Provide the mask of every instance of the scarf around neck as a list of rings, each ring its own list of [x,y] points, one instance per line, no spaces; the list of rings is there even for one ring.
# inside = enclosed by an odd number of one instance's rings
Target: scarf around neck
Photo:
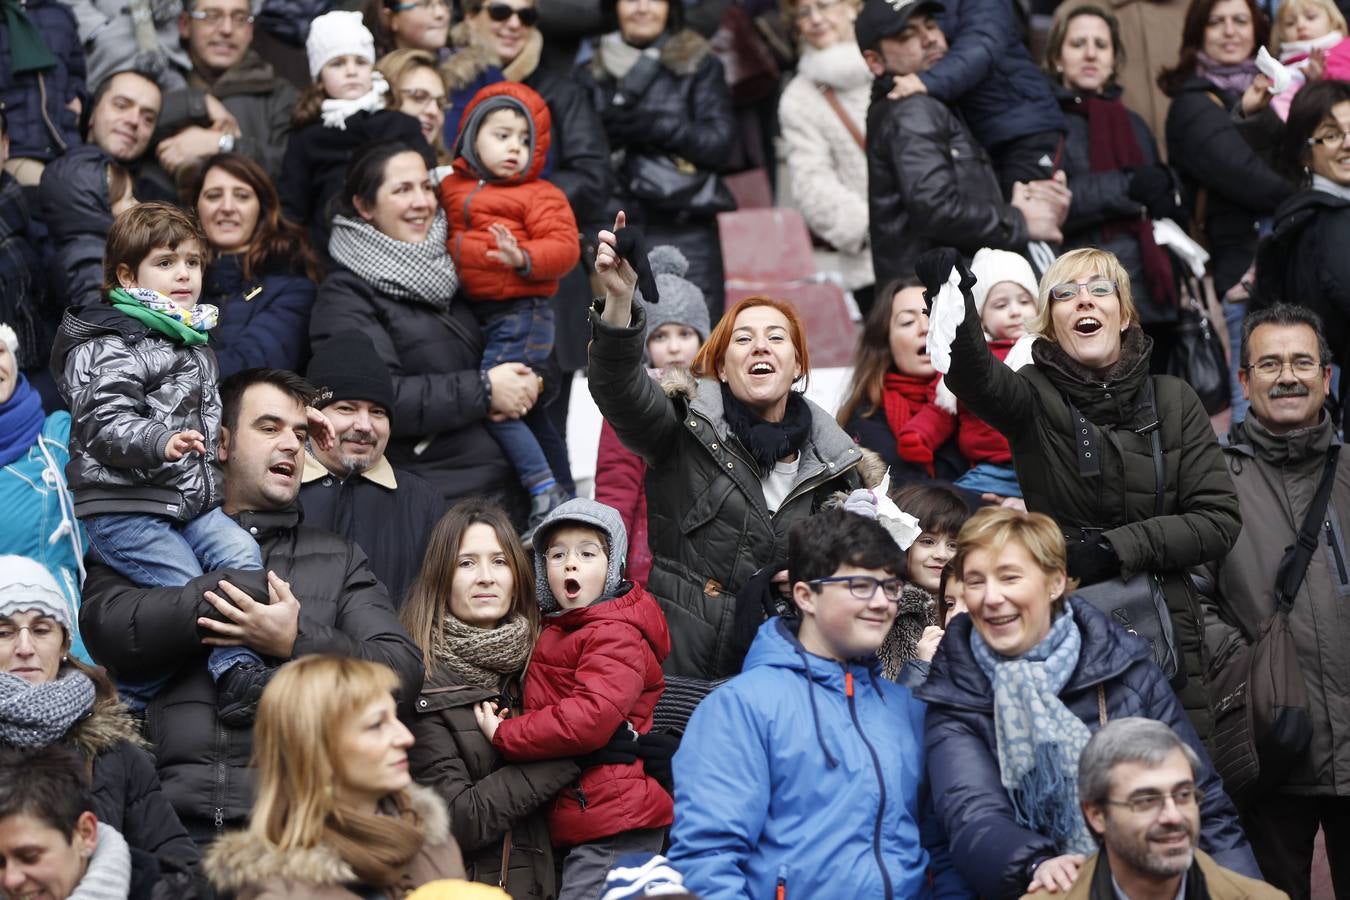
[[[623,79],[636,65],[645,53],[658,58],[661,39],[646,48],[637,48],[624,41],[621,31],[615,31],[603,36],[600,40],[600,61],[606,72],[617,80]]]
[[[191,310],[184,310],[170,299],[155,291],[139,287],[119,288],[110,291],[109,299],[115,308],[178,343],[191,346],[207,343],[208,337],[205,332],[218,325],[219,311],[215,305],[198,303]]]
[[[30,17],[23,3],[18,0],[0,0],[0,4],[3,8],[3,19],[8,36],[11,61],[10,66],[11,74],[15,76],[31,72],[42,71],[56,66],[57,61],[47,45],[39,27]]]
[[[12,395],[0,407],[0,467],[7,466],[24,456],[37,440],[45,421],[45,416],[39,395],[21,372]]]
[[[907,422],[920,408],[934,399],[937,376],[913,376],[889,370],[885,375],[883,385],[883,407],[888,426],[894,435],[898,436]]]
[[[1078,665],[1083,639],[1071,612],[1065,611],[1054,621],[1046,638],[1021,656],[1011,659],[996,654],[972,628],[969,641],[976,661],[993,686],[995,737],[1001,780],[1013,806],[1018,824],[1052,840],[1059,853],[1093,854],[1097,845],[1087,828],[1078,803],[1077,778],[1079,758],[1092,732],[1058,697]]]
[[[811,410],[800,393],[789,389],[784,417],[781,422],[770,422],[757,416],[735,397],[726,383],[721,384],[725,420],[732,432],[757,465],[761,478],[772,472],[777,461],[801,449],[810,433],[812,424]]]
[[[1322,37],[1303,41],[1281,41],[1280,61],[1288,65],[1296,64],[1301,68],[1306,65],[1308,58],[1313,50],[1334,48],[1344,39],[1344,35],[1338,30],[1333,30]]]
[[[105,823],[99,822],[96,847],[83,877],[68,896],[69,900],[126,900],[130,889],[132,872],[131,852],[127,841],[116,829]]]
[[[333,259],[351,270],[380,292],[395,297],[415,301],[441,312],[447,312],[460,280],[446,246],[446,219],[443,211],[438,210],[426,237],[419,243],[409,243],[390,237],[365,220],[339,215],[334,217],[329,247]]]
[[[1350,201],[1350,186],[1339,184],[1319,174],[1313,174],[1311,180],[1312,189],[1346,200]]]
[[[0,673],[0,744],[16,747],[46,747],[61,739],[77,721],[91,712],[95,701],[95,688],[93,682],[81,672],[72,670],[51,681],[35,685],[8,673]]]
[[[1197,75],[1208,80],[1222,90],[1242,94],[1251,84],[1258,72],[1254,57],[1237,64],[1224,64],[1218,62],[1201,50],[1197,53],[1195,68]]]
[[[358,98],[341,100],[337,99],[324,99],[321,104],[321,119],[324,127],[346,130],[346,120],[358,112],[376,113],[386,107],[385,97],[389,89],[388,83],[379,72],[375,71],[372,75],[372,87],[367,93]]]
[[[495,628],[487,629],[471,626],[451,615],[446,615],[443,622],[443,642],[434,649],[435,656],[454,674],[468,684],[493,690],[499,690],[504,679],[523,670],[531,650],[531,639],[528,621],[522,616],[514,614]]]

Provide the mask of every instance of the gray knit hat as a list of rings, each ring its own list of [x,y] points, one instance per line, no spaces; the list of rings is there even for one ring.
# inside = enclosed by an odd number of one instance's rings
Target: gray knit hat
[[[61,624],[69,636],[73,636],[74,629],[71,609],[66,598],[52,573],[42,564],[30,558],[16,555],[2,555],[0,559],[0,617],[9,617],[18,612],[35,612],[48,617]]]
[[[575,524],[596,529],[606,535],[608,564],[604,588],[604,596],[613,596],[622,581],[627,549],[627,535],[621,516],[614,508],[590,499],[577,498],[568,501],[554,509],[538,527],[533,540],[537,603],[543,612],[552,612],[561,608],[548,585],[546,555],[549,535],[564,524]]]
[[[659,303],[645,305],[647,323],[644,343],[658,327],[672,323],[685,325],[694,329],[700,335],[700,342],[706,341],[710,330],[710,318],[702,290],[684,277],[688,269],[688,261],[679,249],[671,245],[658,245],[649,252],[648,258],[660,297]]]

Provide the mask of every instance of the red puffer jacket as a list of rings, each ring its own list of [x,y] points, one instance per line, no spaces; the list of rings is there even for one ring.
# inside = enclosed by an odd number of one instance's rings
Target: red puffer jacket
[[[963,404],[958,404],[958,413],[954,416],[934,403],[930,403],[913,416],[902,429],[897,441],[900,454],[903,459],[928,466],[931,476],[934,454],[951,436],[956,429],[958,449],[971,466],[983,463],[1010,465],[1012,457],[1007,438],[975,415]],[[1011,340],[989,340],[988,345],[991,352],[1001,361],[1006,359],[1015,342]]]
[[[652,565],[652,557],[648,539],[647,500],[645,490],[646,463],[637,455],[623,446],[612,426],[604,421],[600,435],[596,466],[594,500],[618,510],[628,535],[628,551],[626,559],[627,577],[634,582],[646,584]]]
[[[603,747],[624,720],[642,734],[651,728],[653,709],[665,686],[660,664],[670,652],[670,636],[663,613],[644,587],[625,584],[629,591],[615,598],[547,616],[526,673],[524,687],[525,713],[501,721],[492,743],[511,762],[583,755]],[[562,790],[554,800],[548,817],[553,844],[565,848],[631,830],[667,827],[674,821],[671,796],[636,763],[600,766],[585,770],[576,786]]]
[[[462,132],[456,143],[453,171],[440,182],[439,193],[450,231],[446,242],[467,295],[474,301],[503,300],[528,297],[549,297],[558,291],[559,280],[576,266],[580,256],[579,229],[570,205],[563,191],[539,177],[546,161],[550,143],[551,115],[542,96],[521,83],[499,82],[480,90],[464,110]],[[531,119],[533,137],[528,168],[516,176],[500,179],[481,169],[472,146],[483,117],[475,118],[475,110],[487,100],[504,96]],[[529,259],[526,275],[486,256],[498,246],[488,227],[498,222],[508,227]]]

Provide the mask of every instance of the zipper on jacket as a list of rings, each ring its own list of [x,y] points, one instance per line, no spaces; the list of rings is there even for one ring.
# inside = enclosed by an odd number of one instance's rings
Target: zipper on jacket
[[[225,726],[217,719],[216,752],[216,757],[215,761],[216,775],[213,822],[217,835],[223,833],[225,824],[224,811],[226,779],[225,751],[228,739]]]
[[[588,803],[586,796],[579,784],[574,790],[578,801],[579,809],[584,812],[587,809]]]
[[[878,782],[879,792],[878,809],[875,820],[872,843],[874,855],[882,877],[885,899],[890,900],[893,896],[893,889],[887,868],[884,862],[881,847],[881,832],[883,824],[883,817],[887,799],[886,788],[878,755],[862,728],[857,712],[851,671],[845,668],[845,688],[851,719],[871,759]]]
[[[1343,586],[1347,581],[1347,572],[1345,563],[1339,543],[1336,539],[1332,522],[1329,518],[1325,523],[1325,529],[1328,543],[1333,553],[1337,566],[1340,582]]]
[[[779,868],[776,884],[775,893],[775,900],[786,900],[787,896],[787,866],[782,864]]]
[[[470,205],[473,198],[476,194],[483,189],[486,183],[485,179],[480,179],[474,189],[466,196],[462,206],[463,219],[466,227],[471,225],[470,210]]]
[[[213,479],[210,461],[207,453],[199,456],[199,464],[203,480],[206,487],[206,496],[202,508],[198,511],[197,515],[213,507],[215,498],[218,488]],[[204,402],[198,405],[198,415],[201,432],[206,437],[210,437],[205,418]],[[205,359],[200,350],[193,348],[192,353],[200,370],[204,365]]]

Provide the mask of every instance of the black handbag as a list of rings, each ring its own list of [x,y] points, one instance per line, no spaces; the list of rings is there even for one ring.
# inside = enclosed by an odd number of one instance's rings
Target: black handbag
[[[737,209],[736,201],[717,173],[700,169],[688,161],[659,152],[630,152],[626,154],[620,170],[622,180],[630,195],[652,208],[667,212],[709,216]]]
[[[1174,341],[1166,366],[1166,373],[1182,379],[1192,387],[1208,414],[1212,416],[1228,408],[1231,403],[1230,373],[1225,351],[1207,316],[1194,296],[1189,295],[1179,311],[1179,319],[1174,328]]]
[[[1181,665],[1161,578],[1154,572],[1139,572],[1128,579],[1116,578],[1078,589],[1074,595],[1086,601],[1128,632],[1150,643],[1153,660],[1175,688],[1178,679],[1184,680],[1184,669]],[[1151,422],[1135,432],[1148,435],[1153,461],[1155,485],[1155,516],[1163,516],[1165,475],[1161,438],[1161,425],[1157,416],[1152,378],[1145,381],[1141,404],[1153,413]],[[1101,476],[1096,427],[1070,402],[1069,407],[1073,421],[1080,476]],[[1083,529],[1093,533],[1088,539],[1099,540],[1099,529]]]

